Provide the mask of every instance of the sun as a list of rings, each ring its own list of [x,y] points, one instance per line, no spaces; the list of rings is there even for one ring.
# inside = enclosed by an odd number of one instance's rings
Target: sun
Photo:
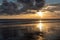
[[[41,12],[37,12],[37,15],[42,17],[43,16],[43,12],[39,11]]]

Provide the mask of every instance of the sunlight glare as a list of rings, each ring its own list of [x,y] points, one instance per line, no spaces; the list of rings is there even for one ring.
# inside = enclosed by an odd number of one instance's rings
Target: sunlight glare
[[[37,26],[40,29],[41,32],[43,30],[43,24],[42,23],[40,23]],[[41,22],[41,21],[40,21]]]
[[[42,17],[43,16],[43,12],[39,11],[41,12],[37,12],[37,16],[38,15]]]

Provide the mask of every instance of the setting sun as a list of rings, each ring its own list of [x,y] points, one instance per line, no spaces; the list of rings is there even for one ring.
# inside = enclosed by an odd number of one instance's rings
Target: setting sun
[[[43,12],[39,11],[41,12],[37,12],[37,16],[38,15],[42,17],[43,16]]]

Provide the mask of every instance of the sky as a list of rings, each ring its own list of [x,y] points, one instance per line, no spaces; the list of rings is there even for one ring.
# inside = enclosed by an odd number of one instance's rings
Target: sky
[[[46,0],[44,1],[48,4],[60,3],[60,0]],[[0,0],[0,4],[2,1],[3,0]],[[8,0],[11,1],[12,1],[12,0]],[[14,1],[16,0],[13,0]]]
[[[51,4],[60,3],[60,0],[46,0],[46,3]]]
[[[11,19],[16,18],[25,18],[26,16],[27,20],[29,18],[33,19],[31,18],[37,18],[37,19],[42,17],[31,14],[28,14],[30,15],[26,15],[20,16],[22,15],[16,16],[0,16],[0,18],[13,18]],[[44,13],[43,19],[44,18],[60,18],[60,15],[57,16],[55,13],[51,14],[51,12],[48,12]],[[60,3],[60,0],[46,0],[44,1],[48,4],[55,4],[53,3],[57,4],[55,3]],[[0,0],[1,3],[2,0]],[[9,0],[11,1],[13,0]],[[60,13],[59,12],[59,14],[60,14]],[[46,16],[47,15],[49,16]],[[28,16],[29,16],[29,17],[28,18]]]

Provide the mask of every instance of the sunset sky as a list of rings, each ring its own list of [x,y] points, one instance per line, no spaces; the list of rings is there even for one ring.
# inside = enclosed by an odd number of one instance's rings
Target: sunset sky
[[[42,18],[42,19],[53,19],[53,18],[56,19],[57,18],[59,19],[60,18],[60,12],[59,12],[60,11],[60,6],[57,5],[57,6],[50,6],[50,9],[53,10],[54,12],[50,12],[50,11],[45,11],[46,12],[40,13],[37,15],[37,13],[36,14],[23,14],[23,15],[14,15],[12,16],[10,15],[10,16],[7,16],[5,15],[5,16],[2,16],[1,14],[0,19],[11,19],[12,18],[12,19],[39,19]],[[56,4],[56,3],[60,3],[60,0],[45,0],[46,4]],[[2,0],[0,0],[0,3]],[[41,17],[41,14],[42,14],[42,17]],[[54,11],[53,9],[55,9]],[[57,11],[58,9],[59,11]],[[54,8],[54,7],[56,7]],[[53,7],[53,8],[52,7]],[[59,8],[58,8],[59,7]],[[52,9],[51,8],[52,8]],[[56,10],[56,11],[55,10]],[[58,15],[57,15],[58,14]],[[40,16],[39,16],[40,15]]]

